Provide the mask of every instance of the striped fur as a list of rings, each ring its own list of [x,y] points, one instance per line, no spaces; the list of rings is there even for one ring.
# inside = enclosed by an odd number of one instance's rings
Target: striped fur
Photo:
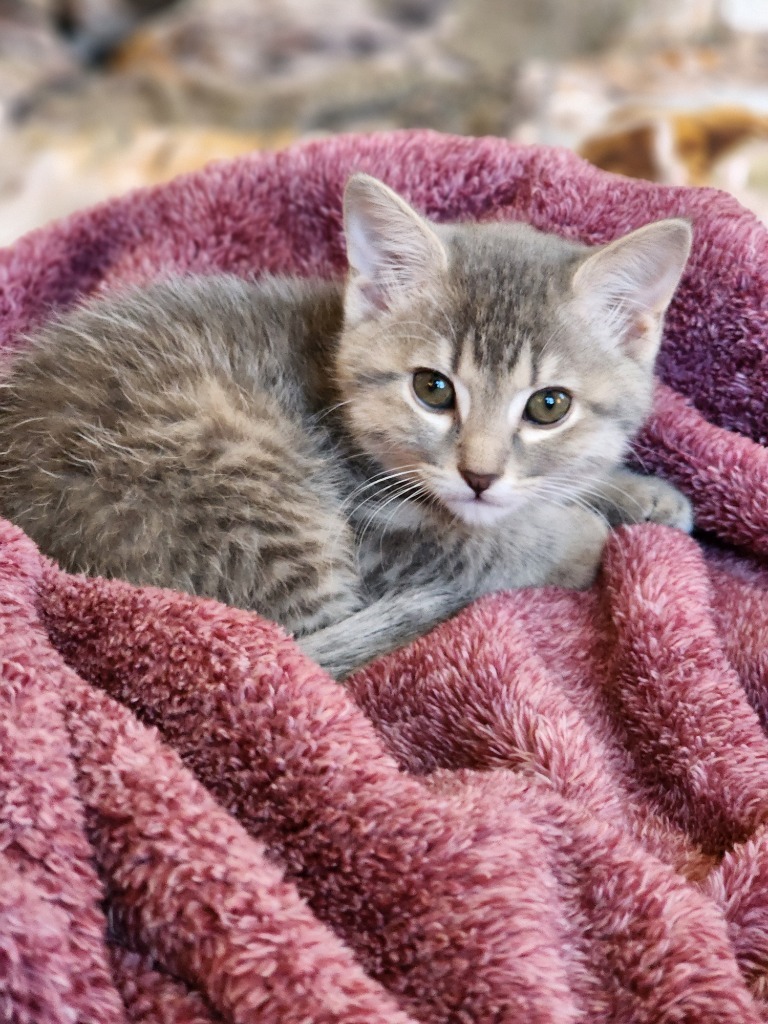
[[[0,512],[21,526],[65,568],[184,590],[259,611],[295,632],[305,650],[338,676],[421,633],[483,592],[528,585],[586,586],[594,576],[609,525],[649,518],[690,529],[690,506],[670,485],[619,468],[626,446],[649,408],[653,363],[665,310],[686,258],[690,231],[679,221],[662,222],[597,251],[516,225],[431,226],[379,182],[359,175],[348,184],[345,210],[350,272],[346,283],[274,279],[251,283],[225,276],[179,278],[92,301],[50,322],[16,358],[0,389]],[[574,410],[554,428],[533,428],[521,412],[535,389],[558,386],[573,394]],[[456,408],[442,413],[423,407],[412,389],[413,373],[421,368],[438,370],[455,384]],[[492,475],[492,485],[476,496],[461,472]]]

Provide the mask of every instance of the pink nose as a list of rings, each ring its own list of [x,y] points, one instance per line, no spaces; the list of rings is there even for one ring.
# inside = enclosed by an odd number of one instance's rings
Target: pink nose
[[[476,473],[466,470],[460,469],[461,475],[478,497],[485,491],[499,478],[497,474],[482,474]]]

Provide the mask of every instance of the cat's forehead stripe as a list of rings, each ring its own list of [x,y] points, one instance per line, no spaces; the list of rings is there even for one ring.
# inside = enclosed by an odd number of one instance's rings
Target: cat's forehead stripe
[[[474,333],[473,342],[474,357],[480,366],[500,372],[511,369],[516,363],[519,357],[522,339],[512,325],[512,319],[499,316],[500,309],[484,317],[484,324]]]
[[[478,345],[473,337],[473,344],[466,344],[457,350],[453,363],[453,374],[476,390],[499,394],[530,388],[534,378],[534,348],[529,338],[519,337],[514,348],[514,355],[510,351],[512,346],[507,347],[507,359],[490,361],[477,356]]]
[[[456,374],[462,364],[467,346],[472,344],[471,329],[467,330],[455,330],[454,337],[453,347],[450,364],[452,373]]]
[[[521,341],[518,358],[512,370],[511,379],[510,383],[515,390],[522,390],[530,387],[533,382],[533,364],[532,347],[528,338]]]
[[[563,240],[541,235],[525,225],[480,225],[473,230],[451,236],[452,260],[451,264],[452,304],[458,347],[471,344],[477,364],[502,372],[510,370],[519,360],[524,339],[530,339],[534,373],[539,349],[546,348],[546,339],[557,326],[553,321],[553,298],[562,298],[566,291],[577,247]]]

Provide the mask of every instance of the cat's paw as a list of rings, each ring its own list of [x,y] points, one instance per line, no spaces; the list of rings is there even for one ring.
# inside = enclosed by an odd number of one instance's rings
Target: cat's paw
[[[648,499],[645,509],[645,521],[650,521],[674,527],[688,533],[692,531],[694,524],[694,517],[692,505],[688,498],[675,487],[667,482],[656,478],[651,478],[652,485],[648,489]]]
[[[620,479],[620,486],[615,489],[621,494],[613,516],[609,512],[609,517],[614,525],[652,522],[677,528],[690,534],[694,524],[693,508],[690,502],[675,486],[657,477],[625,473]]]

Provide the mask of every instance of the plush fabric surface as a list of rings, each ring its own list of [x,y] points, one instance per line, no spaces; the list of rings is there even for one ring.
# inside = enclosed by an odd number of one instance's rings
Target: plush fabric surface
[[[486,598],[407,649],[379,661],[340,687],[309,662],[276,626],[257,616],[177,594],[64,575],[9,523],[0,529],[0,1019],[26,1024],[269,1022],[616,1024],[746,1024],[768,1020],[768,556],[768,235],[755,219],[724,194],[653,186],[600,173],[566,152],[415,132],[331,139],[218,165],[155,190],[133,194],[35,233],[0,255],[0,320],[6,359],[31,326],[88,293],[178,270],[331,274],[343,270],[340,191],[352,168],[377,174],[436,219],[514,217],[597,243],[664,215],[687,215],[695,223],[695,253],[668,320],[655,412],[637,447],[637,461],[674,479],[693,499],[702,533],[695,539],[655,525],[619,531],[611,538],[600,579],[591,592],[517,591]]]

